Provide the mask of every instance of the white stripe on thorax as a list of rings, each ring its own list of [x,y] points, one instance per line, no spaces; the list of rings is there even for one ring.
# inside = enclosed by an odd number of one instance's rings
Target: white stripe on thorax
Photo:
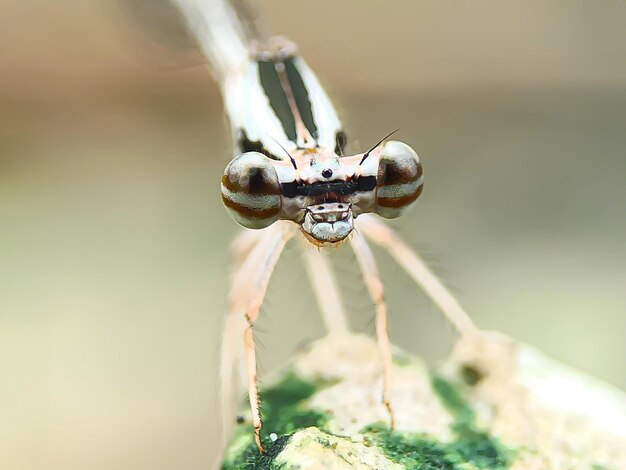
[[[295,57],[294,62],[300,73],[308,93],[311,104],[313,118],[318,130],[318,140],[319,146],[325,149],[334,150],[336,143],[336,135],[341,129],[341,124],[334,107],[330,99],[323,88],[315,74],[301,57]]]

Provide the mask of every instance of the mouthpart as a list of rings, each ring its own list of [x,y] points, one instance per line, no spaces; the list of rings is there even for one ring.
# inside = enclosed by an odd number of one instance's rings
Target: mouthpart
[[[329,202],[311,205],[306,208],[306,214],[302,226],[304,233],[320,244],[331,243],[337,243],[345,239],[352,231],[354,227],[353,222],[352,205],[348,202]]]

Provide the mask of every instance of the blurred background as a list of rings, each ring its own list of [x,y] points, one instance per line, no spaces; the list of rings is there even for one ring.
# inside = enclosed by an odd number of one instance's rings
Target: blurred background
[[[227,306],[228,244],[238,229],[220,205],[219,178],[232,152],[218,88],[163,0],[76,0],[42,1],[0,0],[0,370],[0,469],[205,469],[213,460],[221,440],[215,394],[219,329]],[[259,8],[267,27],[293,39],[336,101],[354,152],[364,150],[392,128],[403,127],[397,137],[413,145],[423,158],[427,186],[417,205],[395,225],[453,289],[479,325],[524,340],[560,360],[626,388],[626,3],[618,1],[538,0],[503,2],[496,0],[385,2],[358,0],[303,2],[275,0]],[[261,371],[267,375],[287,360],[298,345],[324,334],[297,251],[293,246],[278,266],[259,325]],[[377,251],[389,296],[392,341],[437,365],[452,345],[454,333],[420,291],[383,253]],[[348,249],[332,253],[355,328],[373,334],[373,312]]]

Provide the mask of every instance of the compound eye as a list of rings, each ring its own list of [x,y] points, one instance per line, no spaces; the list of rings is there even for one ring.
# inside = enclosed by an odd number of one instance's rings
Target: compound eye
[[[281,206],[281,187],[277,173],[269,158],[259,152],[247,152],[233,159],[226,168],[222,178],[221,191],[224,204],[235,221],[246,228],[255,229],[265,228],[277,220]]]
[[[376,212],[383,217],[391,219],[400,216],[403,210],[412,204],[421,194],[423,187],[423,169],[418,155],[410,146],[398,141],[388,141],[383,147],[380,154],[377,181],[376,199],[377,205]]]

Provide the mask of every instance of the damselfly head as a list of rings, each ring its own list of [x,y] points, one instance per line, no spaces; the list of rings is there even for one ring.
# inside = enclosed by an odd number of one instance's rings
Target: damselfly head
[[[288,160],[275,160],[257,152],[247,152],[237,157],[227,166],[222,181],[222,198],[227,208],[238,223],[248,228],[257,229],[266,227],[279,219],[292,221],[299,224],[307,237],[316,244],[334,244],[342,241],[353,231],[355,218],[364,213],[374,212],[385,218],[395,218],[418,198],[423,188],[422,166],[416,152],[406,144],[396,141],[389,141],[365,153],[352,156],[339,157],[332,152],[306,149],[290,152]]]

